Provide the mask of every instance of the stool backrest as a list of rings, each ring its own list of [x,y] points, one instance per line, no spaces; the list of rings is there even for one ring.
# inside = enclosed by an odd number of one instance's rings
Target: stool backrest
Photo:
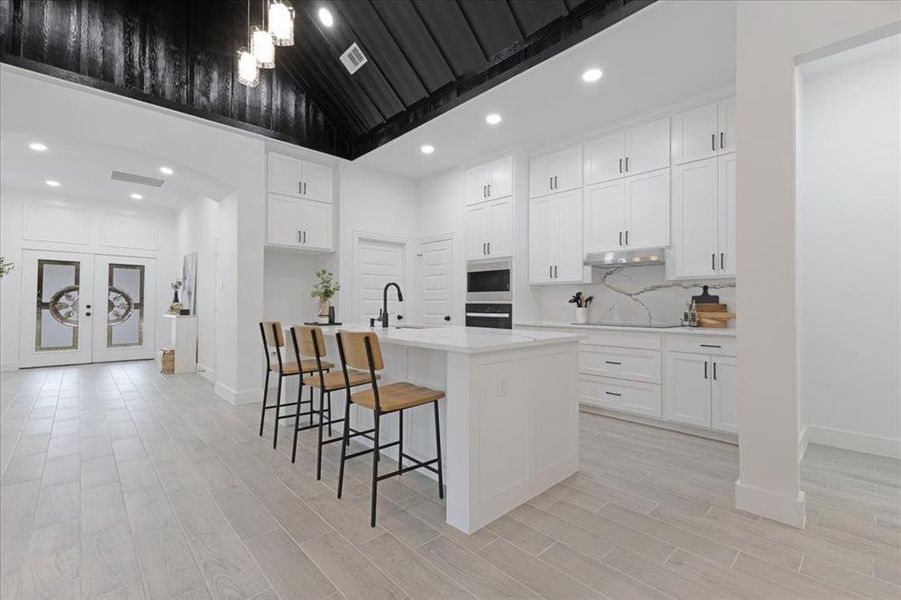
[[[384,365],[378,337],[374,332],[362,332],[338,331],[341,353],[341,358],[344,365],[355,369],[367,371],[380,371],[384,369]],[[367,352],[367,340],[369,349]]]
[[[324,336],[320,327],[299,325],[292,326],[292,332],[296,339],[297,343],[297,350],[301,356],[322,357],[326,355]]]
[[[267,348],[267,352],[270,352],[269,348],[279,348],[285,346],[285,341],[284,330],[280,322],[276,321],[268,321],[260,323],[263,334],[264,343]]]

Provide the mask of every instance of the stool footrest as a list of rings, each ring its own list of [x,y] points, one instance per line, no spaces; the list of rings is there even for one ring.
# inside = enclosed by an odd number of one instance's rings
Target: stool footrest
[[[438,470],[430,465],[437,463],[438,459],[437,458],[429,460],[430,461],[421,462],[411,458],[414,462],[414,464],[404,467],[395,471],[378,476],[377,480],[381,481],[381,480],[396,476],[419,468],[425,468],[437,474]]]
[[[356,457],[371,453],[374,451],[374,448],[368,448],[368,449],[345,455],[345,460]],[[382,444],[379,446],[379,450],[399,445],[399,441],[395,441],[387,444]]]

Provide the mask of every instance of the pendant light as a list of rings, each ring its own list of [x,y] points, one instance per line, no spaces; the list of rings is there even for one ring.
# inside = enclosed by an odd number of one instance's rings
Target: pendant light
[[[238,82],[248,87],[256,87],[260,81],[260,76],[256,56],[244,46],[238,52],[237,77]],[[250,4],[250,0],[247,0],[247,17],[248,37],[250,42]]]
[[[271,34],[264,28],[254,27],[252,32],[251,43],[251,51],[255,58],[259,69],[270,69],[275,67],[275,48]]]
[[[269,32],[272,36],[273,42],[275,46],[292,46],[294,43],[294,9],[286,5],[279,0],[274,0],[269,6],[268,18]]]

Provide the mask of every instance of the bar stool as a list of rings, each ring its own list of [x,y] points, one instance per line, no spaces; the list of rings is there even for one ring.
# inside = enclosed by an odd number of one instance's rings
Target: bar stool
[[[279,419],[295,417],[297,415],[279,415],[280,409],[284,407],[297,406],[298,413],[302,404],[310,403],[310,411],[302,413],[302,417],[309,414],[312,421],[313,407],[313,396],[311,387],[309,400],[303,401],[301,397],[302,385],[298,385],[298,396],[296,402],[281,404],[282,379],[286,377],[311,373],[319,369],[331,369],[334,365],[328,362],[311,360],[291,362],[283,359],[281,349],[286,346],[284,331],[280,322],[276,321],[260,322],[260,327],[267,367],[266,371],[259,436],[263,435],[266,410],[276,409],[276,416],[274,425],[273,448],[277,446]],[[276,404],[267,406],[269,378],[273,372],[278,374],[277,399]],[[273,352],[276,357],[276,362],[271,361]]]
[[[439,498],[444,498],[438,401],[446,396],[444,392],[404,382],[399,382],[378,386],[376,372],[385,368],[377,334],[370,332],[352,332],[344,331],[337,334],[338,346],[346,388],[346,403],[337,497],[342,498],[344,467],[346,460],[372,452],[371,526],[376,527],[377,482],[416,469],[425,468],[437,474]],[[437,458],[426,461],[420,461],[403,452],[403,411],[417,406],[433,403],[434,411]],[[374,412],[373,448],[348,454],[346,450],[349,441],[350,403],[370,409]],[[379,438],[380,417],[395,412],[399,412],[399,440],[386,444],[381,444]],[[398,470],[378,475],[379,450],[398,445]],[[369,371],[371,389],[351,394],[351,369]],[[412,462],[411,466],[403,467],[404,457]]]
[[[298,432],[318,425],[317,458],[317,480],[321,479],[322,449],[324,445],[344,440],[343,437],[332,438],[332,424],[345,421],[347,414],[342,418],[336,420],[332,418],[331,401],[331,393],[370,383],[372,378],[368,371],[356,370],[349,371],[346,381],[343,372],[334,371],[330,372],[321,366],[331,364],[321,361],[326,354],[326,348],[321,328],[316,326],[292,326],[291,334],[295,352],[296,362],[303,364],[303,356],[311,356],[319,368],[309,377],[303,378],[301,384],[310,386],[312,392],[313,388],[319,389],[319,417],[317,425],[310,424],[302,427],[299,425],[301,413],[299,403],[296,411],[295,428],[292,452],[292,463],[295,462],[296,456]],[[327,425],[329,439],[323,440],[323,425]],[[352,437],[370,434],[372,430],[365,432],[354,431]]]

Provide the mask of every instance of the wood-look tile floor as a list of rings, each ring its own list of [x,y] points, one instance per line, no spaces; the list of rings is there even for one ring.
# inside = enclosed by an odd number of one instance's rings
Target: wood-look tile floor
[[[807,530],[798,530],[733,510],[732,486],[738,472],[736,447],[583,413],[581,420],[582,468],[578,474],[469,537],[446,525],[433,481],[412,473],[382,484],[378,528],[367,525],[369,461],[350,462],[347,496],[335,499],[337,445],[330,446],[323,481],[315,481],[313,435],[305,436],[297,465],[289,462],[290,435],[284,427],[278,450],[271,450],[271,419],[264,440],[257,436],[258,405],[234,408],[214,396],[209,384],[197,376],[161,376],[149,361],[5,373],[0,380],[0,455],[2,466],[0,517],[0,594],[2,598],[204,599],[507,598],[516,599],[649,598],[655,599],[786,598],[901,598],[901,464],[897,461],[819,446],[810,447],[801,469],[810,512]]]

